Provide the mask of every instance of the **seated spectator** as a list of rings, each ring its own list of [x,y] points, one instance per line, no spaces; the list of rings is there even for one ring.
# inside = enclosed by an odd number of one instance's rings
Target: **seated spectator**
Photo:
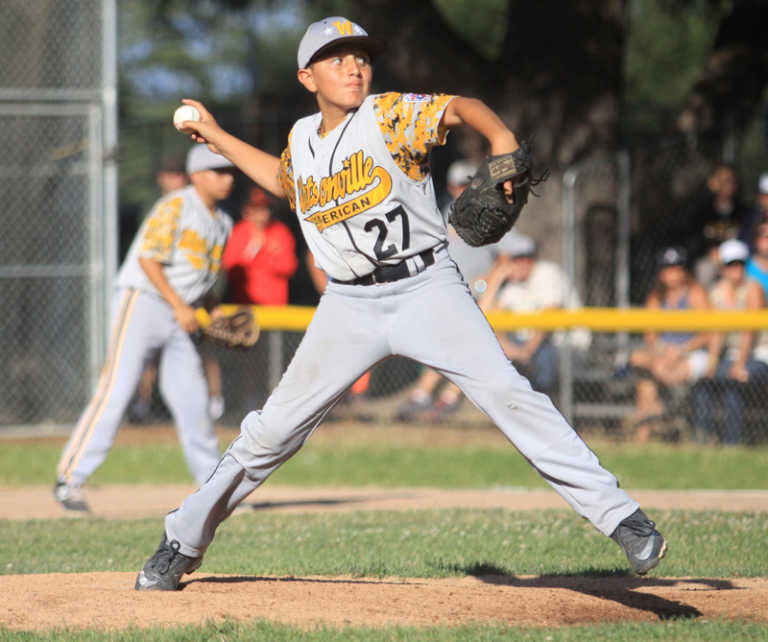
[[[644,339],[644,344],[631,352],[629,360],[636,374],[636,409],[632,419],[632,426],[637,429],[636,437],[637,441],[646,441],[654,428],[650,420],[661,417],[665,410],[661,400],[659,386],[664,386],[666,390],[678,388],[683,384],[695,382],[706,373],[708,364],[707,346],[710,338],[708,333],[681,332],[647,332]],[[684,249],[677,247],[663,249],[658,258],[656,283],[646,299],[646,308],[658,310],[708,309],[709,305],[706,291],[690,274],[686,268],[687,257]]]
[[[472,247],[463,241],[449,223],[447,227],[448,251],[475,298],[485,286],[484,278],[494,263],[496,252],[494,246]],[[397,411],[396,417],[397,421],[409,421],[430,410],[439,388],[446,385],[442,375],[427,367],[422,367],[420,375],[404,402]],[[441,210],[447,223],[452,205],[465,189],[478,167],[476,163],[466,159],[458,159],[449,166],[446,178],[446,189],[449,200]],[[452,403],[459,399],[460,395],[447,392],[448,402],[441,404],[447,414],[458,408],[458,403]]]
[[[554,308],[571,308],[580,306],[578,295],[561,268],[554,263],[538,259],[536,252],[536,244],[530,237],[513,231],[506,235],[495,247],[498,256],[491,269],[484,279],[479,279],[484,285],[478,300],[480,307],[486,312],[505,310],[520,312],[531,312]],[[522,329],[509,334],[498,333],[499,340],[507,356],[530,381],[534,389],[549,394],[555,393],[558,382],[558,352],[550,332]],[[435,400],[433,390],[415,389],[411,395],[411,400],[417,400],[416,394],[426,391],[426,398],[432,407],[425,413],[426,418],[438,420],[455,411],[461,402],[462,397],[458,387],[451,383],[444,386]]]
[[[768,218],[768,172],[761,174],[758,181],[756,202],[754,207],[743,223],[739,238],[749,246],[750,253],[754,253],[756,249],[755,244],[755,233],[756,227],[762,221]]]
[[[298,260],[295,251],[296,242],[290,229],[287,225],[273,218],[268,197],[265,191],[255,185],[251,188],[249,200],[244,204],[240,220],[235,225],[222,257],[222,268],[226,270],[233,303],[243,304],[284,305],[288,303],[289,293],[289,281],[298,268]]]
[[[694,392],[693,415],[694,427],[699,440],[708,441],[713,438],[714,408],[714,391],[722,395],[724,421],[722,441],[727,444],[735,444],[741,442],[744,404],[744,383],[768,381],[768,332],[737,331],[728,333],[714,333],[710,343],[708,377],[714,377],[714,386],[697,386]],[[719,248],[720,259],[723,265],[722,276],[711,290],[710,299],[714,308],[722,310],[756,310],[766,307],[766,298],[762,288],[755,280],[748,278],[745,267],[749,256],[748,245],[736,239],[724,242]]]
[[[768,216],[757,221],[754,227],[753,240],[753,253],[747,262],[746,271],[748,277],[757,281],[762,286],[767,299],[768,299]]]
[[[577,308],[581,306],[578,294],[562,268],[553,262],[539,259],[537,255],[535,241],[529,237],[520,234],[510,237],[505,249],[506,260],[496,265],[489,276],[487,289],[479,299],[480,307],[486,311],[504,310],[525,313],[557,308]],[[534,389],[552,395],[556,390],[558,383],[558,354],[552,333],[540,330],[522,329],[509,334],[499,334],[498,338],[507,356],[530,381]]]

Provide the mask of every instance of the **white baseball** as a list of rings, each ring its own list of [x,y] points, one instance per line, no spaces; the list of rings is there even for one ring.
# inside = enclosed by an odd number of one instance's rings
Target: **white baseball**
[[[180,130],[180,124],[185,121],[200,121],[200,113],[196,108],[190,105],[182,105],[176,109],[173,115],[173,123],[176,128]]]

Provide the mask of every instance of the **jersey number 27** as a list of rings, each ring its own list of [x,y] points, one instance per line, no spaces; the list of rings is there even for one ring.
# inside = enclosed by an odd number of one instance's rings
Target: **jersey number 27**
[[[374,251],[376,258],[382,260],[390,257],[396,254],[398,250],[394,243],[390,243],[385,249],[384,244],[388,235],[388,228],[387,223],[380,219],[371,219],[365,223],[364,228],[365,232],[377,231],[378,235],[374,245]],[[401,218],[402,234],[402,250],[408,249],[410,242],[410,233],[408,217],[402,206],[399,206],[384,215],[389,223],[394,222],[396,218]]]

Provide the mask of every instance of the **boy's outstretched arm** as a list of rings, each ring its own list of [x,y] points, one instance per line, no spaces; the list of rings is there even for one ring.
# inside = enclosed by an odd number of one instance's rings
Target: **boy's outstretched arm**
[[[451,129],[458,126],[466,125],[485,137],[490,142],[490,154],[495,155],[514,152],[519,146],[518,142],[514,134],[503,122],[495,112],[479,99],[458,96],[449,103],[444,112],[441,124],[441,134],[446,129]]]
[[[230,134],[220,127],[208,110],[198,101],[190,99],[182,99],[183,103],[195,107],[201,115],[200,121],[185,121],[179,125],[186,132],[190,132],[190,137],[197,143],[204,143],[214,152],[224,156],[258,184],[279,198],[287,198],[285,192],[278,179],[280,161],[278,157],[263,151]]]

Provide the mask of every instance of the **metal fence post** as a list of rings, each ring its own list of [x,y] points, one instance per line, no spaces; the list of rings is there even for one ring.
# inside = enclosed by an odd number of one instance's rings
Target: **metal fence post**
[[[599,176],[611,172],[615,177],[616,186],[615,195],[616,223],[615,238],[615,273],[613,279],[614,299],[618,307],[629,308],[630,274],[629,240],[630,232],[630,158],[626,150],[620,150],[612,157],[588,159],[570,167],[563,173],[563,205],[562,214],[563,236],[562,244],[563,268],[570,280],[572,287],[577,287],[576,258],[577,214],[576,195],[578,186],[590,175]],[[573,424],[575,417],[573,347],[567,339],[560,348],[559,354],[560,374],[560,409],[567,420]],[[617,334],[617,349],[624,352],[628,350],[629,333],[623,332]]]
[[[269,391],[273,390],[279,382],[283,372],[283,331],[270,331],[268,345],[268,381]]]

